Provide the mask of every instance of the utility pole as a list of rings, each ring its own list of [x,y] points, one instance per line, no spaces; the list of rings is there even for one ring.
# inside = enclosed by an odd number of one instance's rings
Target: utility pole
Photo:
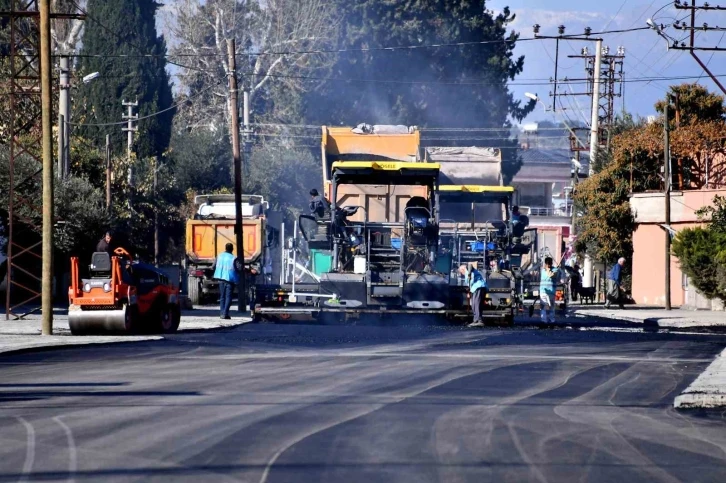
[[[574,202],[574,196],[579,182],[580,150],[576,151],[576,156],[577,164],[574,169],[574,176],[572,182],[572,195],[573,201],[572,205],[571,222],[571,236],[575,237],[576,233],[576,212]]]
[[[158,267],[159,243],[159,237],[158,214],[158,208],[155,203],[154,208],[154,265]],[[153,186],[154,201],[156,202],[157,187],[158,181],[158,163],[155,157],[154,161]]]
[[[106,137],[105,153],[106,161],[106,214],[110,213],[111,201],[111,177],[112,169],[111,160],[110,139],[110,135],[107,134]]]
[[[721,40],[726,31],[726,27],[715,26],[706,22],[704,17],[710,12],[717,14],[726,12],[726,6],[714,5],[705,2],[700,6],[696,6],[696,0],[691,0],[690,5],[684,0],[674,2],[677,10],[689,11],[690,22],[689,24],[681,20],[674,23],[673,28],[686,33],[689,40],[688,44],[668,37],[663,33],[663,26],[658,26],[649,21],[649,25],[660,35],[673,44],[669,48],[689,51],[691,55],[699,65],[711,78],[714,83],[726,94],[726,86],[720,82],[718,75],[714,75],[708,68],[709,62],[704,63],[696,53],[705,51],[718,52],[726,51],[726,47],[719,47],[721,42],[712,37],[706,41],[709,33],[714,34],[722,33]],[[696,45],[696,32],[704,34],[700,39],[707,46]],[[700,27],[696,25],[697,17],[704,22]],[[708,43],[710,39],[714,43]]]
[[[595,58],[593,80],[592,107],[590,133],[590,148],[589,171],[588,175],[592,176],[594,172],[594,166],[597,156],[599,140],[599,108],[601,63],[602,49],[602,40],[597,40]],[[591,257],[586,255],[584,265],[584,270],[583,287],[587,288],[592,287],[593,273],[593,261]]]
[[[41,300],[42,316],[42,335],[52,335],[53,329],[53,253],[54,249],[53,230],[54,207],[53,188],[52,125],[52,90],[50,18],[50,0],[41,0],[39,6],[40,28],[41,105],[42,131],[42,196],[43,200],[42,223],[42,280],[41,284],[42,292]]]
[[[59,66],[59,112],[58,135],[58,179],[65,179],[69,173],[70,121],[71,123],[70,112],[69,92],[70,88],[70,76],[69,57],[65,55],[60,57]]]
[[[236,72],[235,39],[227,39],[228,51],[228,67],[231,123],[232,144],[234,167],[235,222],[236,248],[237,256],[242,265],[242,269],[239,280],[238,289],[238,312],[246,311],[246,279],[244,246],[242,212],[242,172],[240,146],[240,138],[238,100],[238,90]]]
[[[671,174],[671,165],[669,131],[670,131],[669,122],[669,100],[667,96],[665,105],[664,134],[664,188],[665,210],[665,223],[666,227],[665,232],[665,310],[671,310],[671,244],[670,227],[671,223],[670,202]]]
[[[122,118],[127,121],[127,127],[121,129],[127,133],[127,159],[129,164],[128,171],[128,182],[129,186],[133,186],[134,182],[133,177],[133,169],[131,163],[132,159],[133,135],[138,129],[133,124],[138,120],[138,115],[133,115],[133,109],[138,106],[138,100],[134,102],[128,102],[124,99],[121,104],[127,108],[127,114],[123,115]]]

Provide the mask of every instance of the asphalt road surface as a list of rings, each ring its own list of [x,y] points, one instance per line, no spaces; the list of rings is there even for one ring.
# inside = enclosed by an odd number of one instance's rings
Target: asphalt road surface
[[[726,419],[721,412],[678,412],[672,408],[673,400],[726,345],[724,336],[533,329],[470,329],[406,326],[393,328],[360,326],[247,325],[233,330],[175,335],[173,340],[57,350],[0,357],[0,481],[346,482],[483,482],[487,481],[726,482]]]

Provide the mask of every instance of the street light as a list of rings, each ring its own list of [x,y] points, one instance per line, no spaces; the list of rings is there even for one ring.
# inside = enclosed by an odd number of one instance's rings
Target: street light
[[[82,78],[82,82],[85,84],[86,84],[97,78],[100,75],[99,72],[94,72],[92,73],[87,75]]]

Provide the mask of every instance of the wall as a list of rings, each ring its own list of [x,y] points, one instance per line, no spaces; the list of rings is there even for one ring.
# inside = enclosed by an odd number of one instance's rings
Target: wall
[[[633,238],[633,281],[632,294],[636,303],[647,305],[665,305],[665,230],[658,225],[665,223],[665,202],[663,193],[642,193],[631,196],[630,203],[637,225]],[[677,231],[687,228],[701,225],[695,212],[703,206],[710,206],[715,195],[726,196],[726,190],[693,190],[695,191],[675,192],[671,194],[671,227]],[[696,294],[692,286],[687,288],[688,284],[679,268],[678,261],[675,257],[671,257],[671,302],[673,306],[690,306],[696,308],[709,308],[713,305]]]

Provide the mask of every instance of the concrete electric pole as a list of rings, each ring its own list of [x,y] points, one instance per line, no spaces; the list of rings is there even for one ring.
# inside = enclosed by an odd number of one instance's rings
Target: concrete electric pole
[[[69,127],[71,122],[70,111],[69,93],[70,87],[70,62],[68,56],[62,55],[59,61],[59,104],[58,143],[58,179],[65,179],[69,173],[69,157],[70,131]]]
[[[592,107],[590,133],[590,155],[588,172],[588,176],[592,176],[594,172],[594,166],[597,156],[599,140],[599,112],[600,90],[600,82],[602,47],[602,40],[597,40],[595,58],[593,78]],[[592,287],[593,279],[593,261],[591,257],[586,255],[584,265],[583,287],[587,288]]]
[[[106,214],[110,213],[111,201],[111,175],[112,171],[111,158],[110,139],[110,135],[107,134],[106,137],[105,153],[106,161]]]
[[[138,120],[138,115],[133,115],[133,109],[138,106],[138,101],[132,102],[128,102],[124,99],[121,104],[127,108],[127,114],[123,115],[122,118],[127,121],[127,127],[121,129],[127,133],[127,159],[129,163],[128,172],[128,182],[129,186],[133,186],[134,182],[133,177],[133,169],[131,165],[133,144],[133,135],[138,129],[133,124]]]

